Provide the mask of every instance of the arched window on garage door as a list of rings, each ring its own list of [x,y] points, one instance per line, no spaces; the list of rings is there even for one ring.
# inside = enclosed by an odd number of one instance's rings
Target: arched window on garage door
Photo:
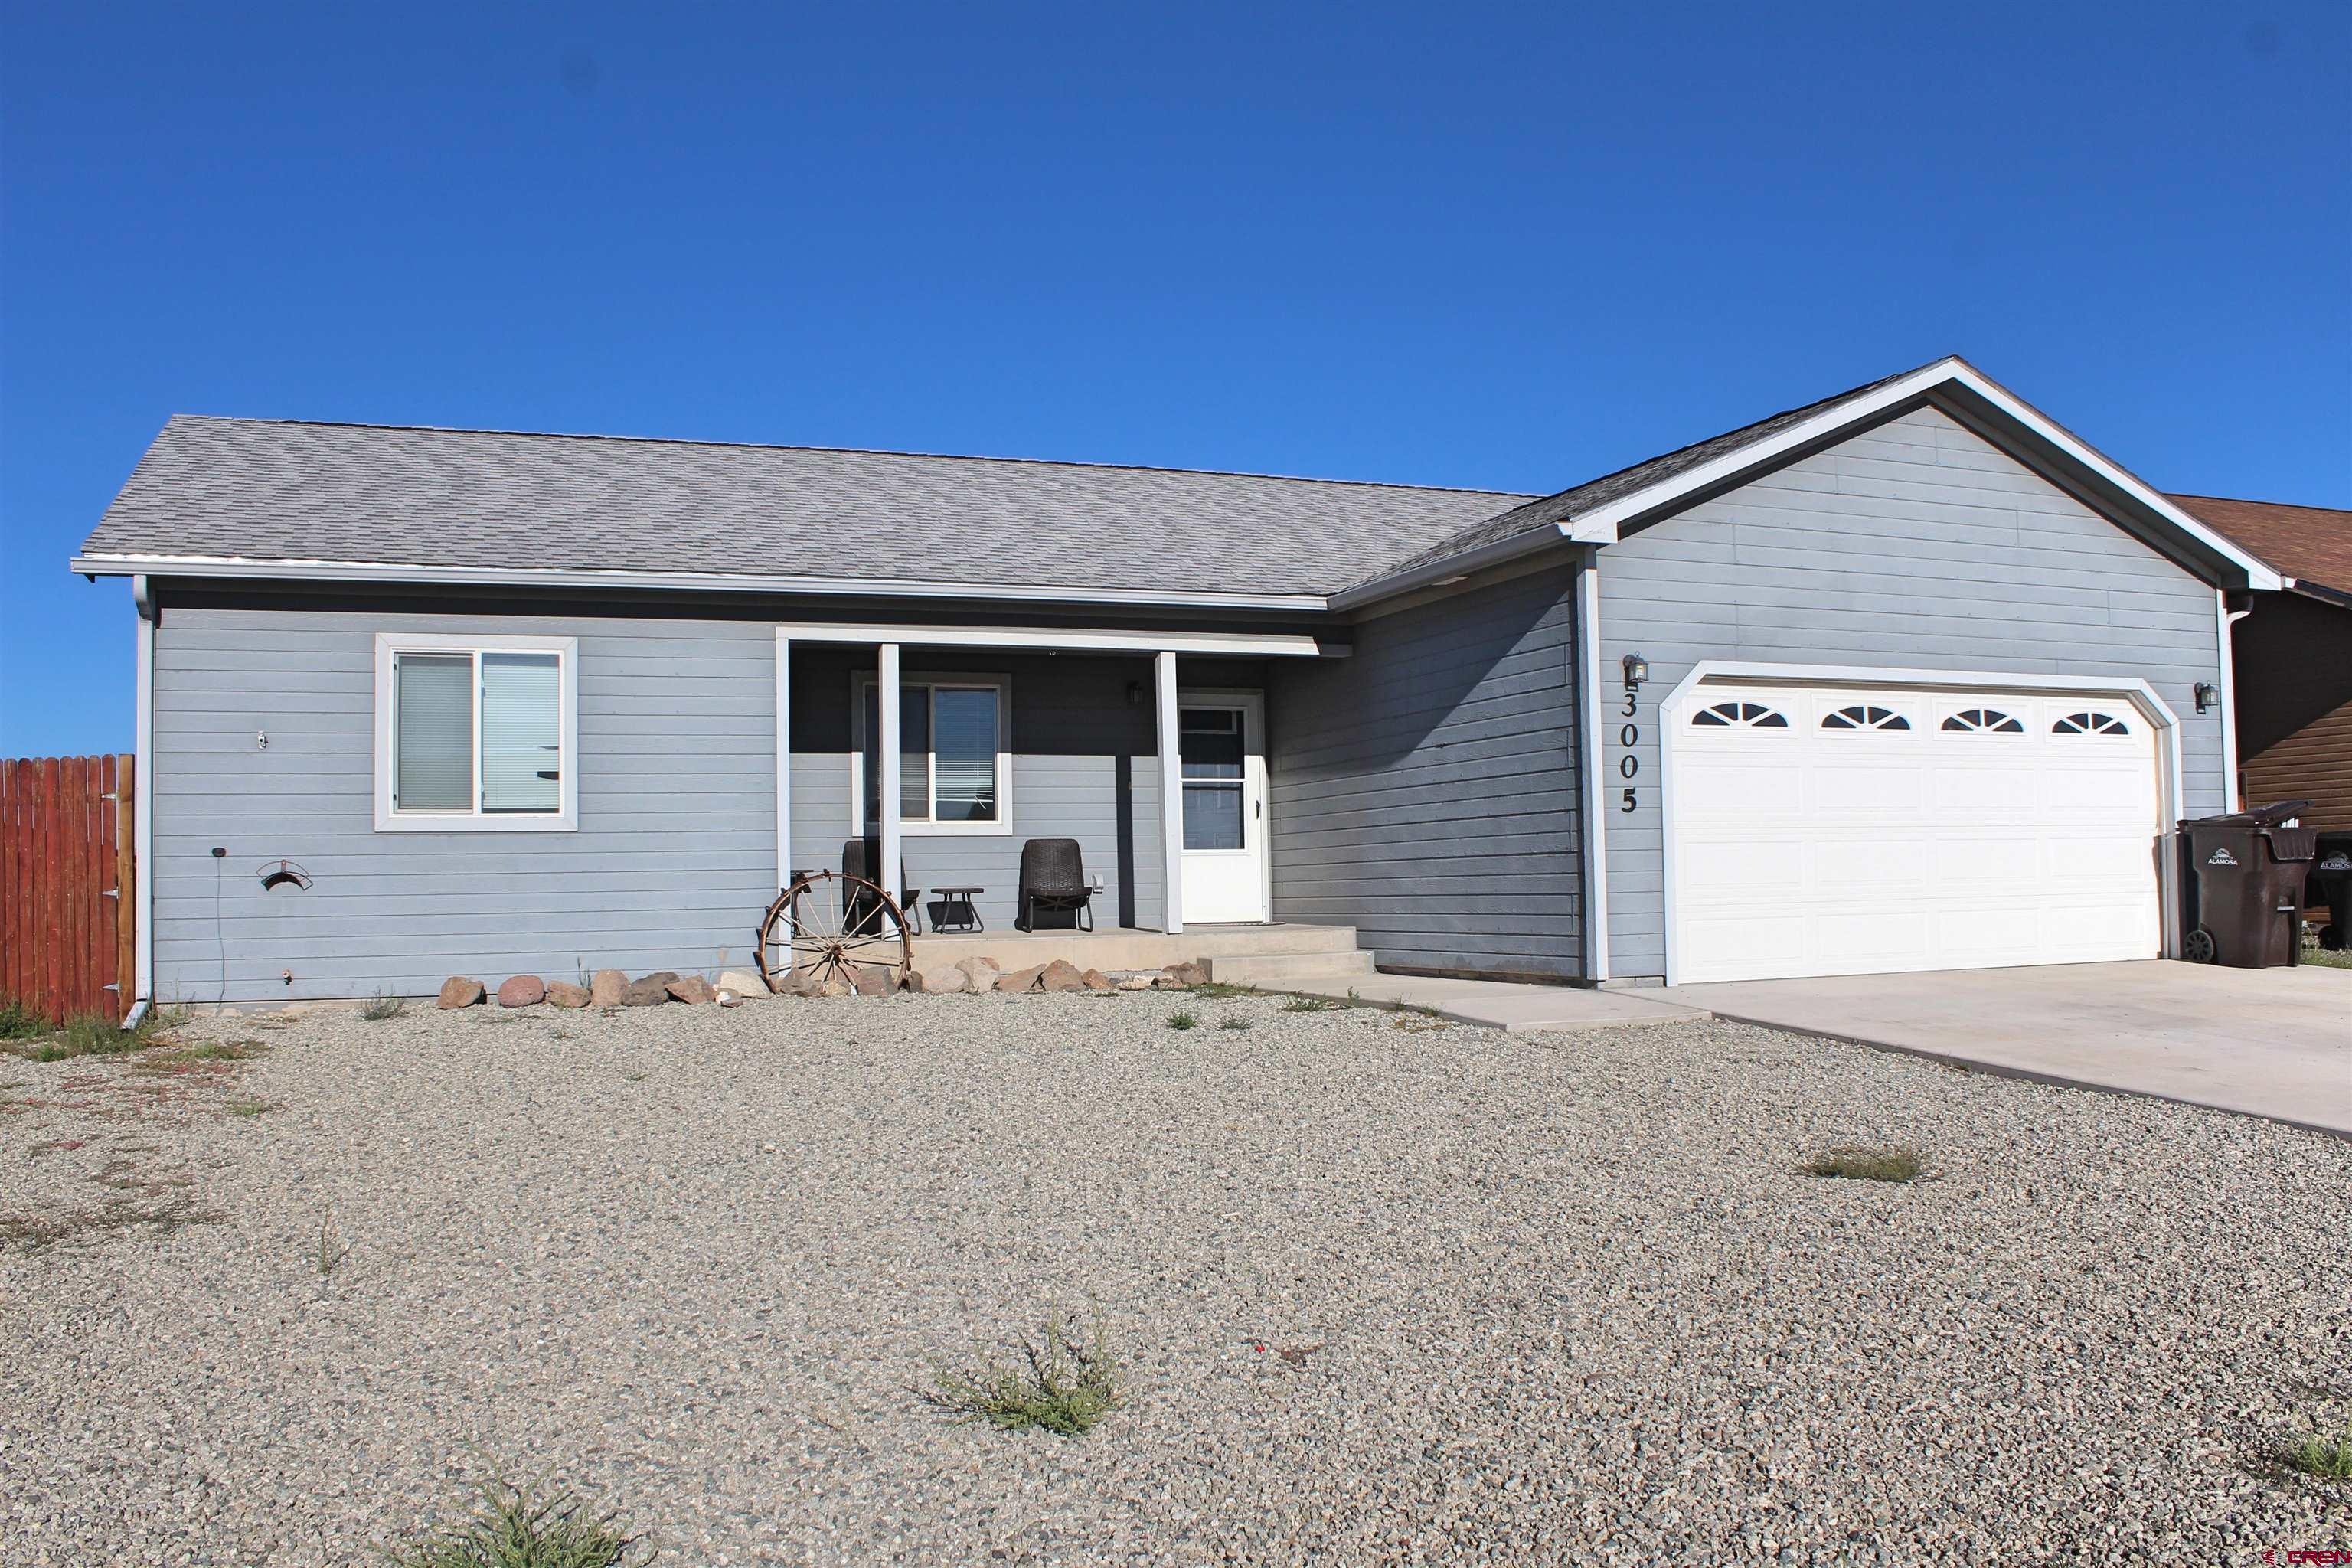
[[[2023,727],[2017,720],[2000,710],[1987,708],[1973,708],[1957,712],[1943,721],[1941,729],[1948,731],[1969,731],[1992,733],[2023,733]]]
[[[1708,727],[1789,728],[1785,715],[1763,704],[1741,701],[1717,704],[1692,715],[1691,725]]]
[[[1873,705],[1858,705],[1842,708],[1823,717],[1821,728],[1833,730],[1908,731],[1911,726],[1904,716],[1891,710]]]
[[[2124,735],[2130,733],[2129,726],[2117,718],[2103,712],[2084,711],[2064,716],[2053,724],[2053,734]]]

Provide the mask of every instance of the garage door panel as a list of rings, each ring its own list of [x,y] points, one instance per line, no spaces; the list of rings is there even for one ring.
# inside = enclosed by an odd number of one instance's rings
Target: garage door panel
[[[1828,761],[1817,761],[1805,770],[1805,810],[1815,813],[1838,814],[1859,818],[1915,816],[1927,805],[1931,785],[1928,771],[1923,764],[1895,765],[1859,763],[1843,767]]]
[[[1678,771],[1676,805],[1678,812],[1687,809],[1697,821],[1713,812],[1738,816],[1776,811],[1793,815],[1804,808],[1802,767],[1792,760],[1783,762],[1728,760],[1715,762],[1694,759]]]
[[[2161,795],[2157,736],[2138,710],[2111,695],[1922,692],[1884,688],[1709,687],[1701,701],[1673,715],[1673,850],[1668,905],[1678,979],[1694,981],[2095,961],[2154,956],[2160,945],[2156,848]],[[2105,713],[2126,732],[2083,733],[2073,714]],[[1901,714],[1908,729],[1867,728],[1872,708]],[[1691,712],[1712,707],[1733,721],[1691,728]]]

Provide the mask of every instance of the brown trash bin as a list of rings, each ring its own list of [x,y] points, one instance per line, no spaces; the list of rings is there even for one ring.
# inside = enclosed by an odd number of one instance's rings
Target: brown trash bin
[[[2181,956],[2192,962],[2255,968],[2299,963],[2301,944],[2301,896],[2304,879],[2316,850],[2316,830],[2285,825],[2312,804],[2306,800],[2278,803],[2252,811],[2183,821],[2179,825],[2195,876],[2196,898],[2193,925],[2183,941]]]

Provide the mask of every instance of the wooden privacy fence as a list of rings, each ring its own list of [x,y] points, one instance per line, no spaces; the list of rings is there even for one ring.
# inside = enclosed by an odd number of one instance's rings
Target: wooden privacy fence
[[[119,1023],[134,994],[134,757],[109,756],[0,761],[0,1002],[13,1002],[55,1023],[79,1014],[95,1014]]]

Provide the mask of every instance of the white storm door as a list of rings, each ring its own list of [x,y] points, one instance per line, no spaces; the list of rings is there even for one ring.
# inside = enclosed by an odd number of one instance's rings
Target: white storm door
[[[1266,784],[1262,694],[1185,691],[1180,695],[1179,743],[1182,800],[1181,902],[1184,923],[1262,922],[1269,918],[1265,809]]]
[[[1673,979],[1685,983],[2141,959],[2160,955],[2160,753],[2151,721],[2117,694],[1706,683],[1672,712],[1670,920],[1674,935]]]

